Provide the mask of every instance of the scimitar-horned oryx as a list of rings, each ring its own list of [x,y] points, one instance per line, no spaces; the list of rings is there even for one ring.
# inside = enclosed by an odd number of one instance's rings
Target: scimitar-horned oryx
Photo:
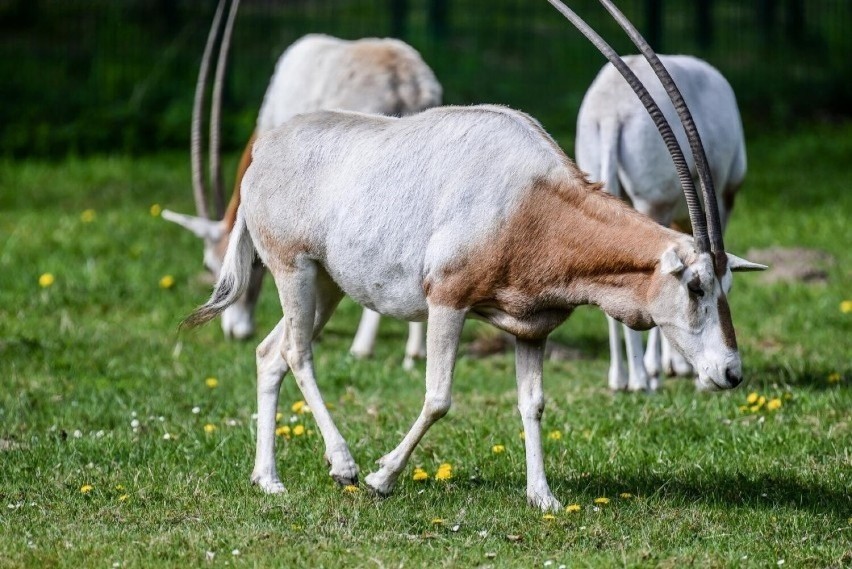
[[[210,156],[215,213],[208,208],[204,178],[201,169],[201,119],[210,66],[210,57],[226,1],[221,0],[202,59],[193,111],[192,132],[192,175],[197,216],[184,215],[165,210],[162,217],[188,229],[204,241],[204,265],[217,280],[240,202],[240,182],[251,161],[251,149],[256,137],[275,128],[297,114],[324,109],[340,109],[387,115],[404,116],[441,104],[442,89],[434,74],[415,49],[400,40],[372,38],[350,41],[318,34],[304,36],[288,47],[278,60],[257,119],[255,131],[247,143],[238,166],[233,194],[226,209],[222,210],[225,199],[222,181],[219,136],[222,85],[232,29],[238,1],[232,2],[221,43],[211,105]],[[263,265],[256,263],[246,293],[222,314],[222,327],[226,337],[245,339],[255,333],[254,312],[265,272]],[[365,357],[372,353],[378,329],[380,315],[371,310],[365,309],[350,351],[356,356]],[[411,369],[415,358],[425,357],[425,336],[423,323],[410,323],[403,367]]]
[[[688,228],[686,205],[674,167],[665,145],[647,112],[612,64],[606,64],[586,93],[579,111],[575,148],[577,165],[595,181],[601,181],[609,193],[629,200],[635,208],[663,224]],[[741,119],[733,90],[721,73],[707,63],[694,57],[660,55],[660,59],[673,78],[688,105],[705,146],[710,174],[715,186],[719,189],[717,203],[723,231],[746,172],[746,150]],[[661,372],[691,376],[692,369],[688,362],[661,337],[657,328],[651,330],[643,361],[641,333],[623,325],[628,364],[625,368],[621,345],[621,325],[608,316],[611,359],[608,384],[612,390],[654,390],[658,388]],[[642,56],[626,56],[623,61],[647,87],[668,121],[673,121],[677,114],[662,85],[654,80],[654,72]],[[685,132],[678,128],[675,133],[681,146],[687,143]],[[690,176],[697,177],[695,161],[687,157]]]
[[[682,156],[675,153],[690,206],[694,238],[660,225],[592,184],[534,119],[525,114],[499,106],[441,107],[403,118],[328,111],[300,115],[255,142],[253,162],[242,181],[242,201],[218,283],[210,300],[187,318],[189,327],[207,322],[235,301],[248,286],[255,249],[276,280],[284,316],[257,350],[259,408],[257,450],[252,480],[268,492],[284,491],[274,461],[274,427],[279,388],[284,374],[291,369],[324,439],[331,477],[343,484],[356,483],[358,469],[320,394],[315,378],[311,340],[321,330],[344,293],[380,313],[411,321],[427,320],[426,396],[420,415],[399,446],[379,460],[379,469],[366,477],[365,483],[378,494],[390,493],[417,444],[432,424],[448,413],[457,346],[465,317],[483,319],[515,336],[519,406],[525,434],[528,502],[547,511],[559,508],[544,475],[540,422],[543,409],[542,373],[544,345],[548,334],[582,304],[593,304],[631,327],[644,328],[657,324],[698,370],[700,383],[708,389],[731,389],[742,382],[742,365],[723,285],[734,271],[764,268],[724,252],[712,185],[703,184],[709,195],[706,219]],[[670,127],[640,82],[624,67],[628,78],[657,117],[664,136],[680,151]],[[622,63],[615,52],[558,0],[551,0],[618,65]]]

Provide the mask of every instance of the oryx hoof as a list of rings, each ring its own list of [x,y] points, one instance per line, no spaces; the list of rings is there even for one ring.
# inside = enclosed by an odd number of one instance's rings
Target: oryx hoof
[[[255,476],[253,475],[251,479],[252,483],[256,485],[266,494],[278,494],[286,492],[286,488],[277,476]]]
[[[384,498],[389,496],[393,491],[395,485],[394,481],[389,479],[388,475],[383,475],[381,471],[369,474],[364,480],[365,484],[370,491],[376,495]]]

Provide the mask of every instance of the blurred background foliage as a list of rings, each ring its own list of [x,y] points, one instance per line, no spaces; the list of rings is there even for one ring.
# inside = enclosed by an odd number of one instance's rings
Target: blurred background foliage
[[[188,147],[188,127],[197,68],[216,2],[212,0],[0,0],[0,155],[57,157],[98,152],[142,153]],[[307,32],[321,32],[351,39],[368,36],[399,36],[417,47],[445,87],[446,104],[501,103],[532,113],[557,137],[571,134],[582,95],[603,63],[601,55],[544,0],[243,0],[237,20],[227,83],[223,140],[226,150],[238,149],[248,137],[276,60],[285,47]],[[617,3],[663,53],[693,53],[716,65],[734,85],[749,133],[781,128],[812,120],[834,121],[852,115],[852,1],[843,0],[621,0]],[[595,0],[573,0],[568,3],[623,54],[635,51]]]

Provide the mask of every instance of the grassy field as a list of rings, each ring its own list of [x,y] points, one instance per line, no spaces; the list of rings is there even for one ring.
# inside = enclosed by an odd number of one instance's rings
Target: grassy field
[[[0,163],[0,567],[308,566],[312,567],[601,566],[848,566],[852,561],[851,315],[840,308],[851,297],[850,246],[852,124],[760,137],[750,141],[750,173],[730,226],[726,244],[735,254],[769,246],[815,248],[831,254],[823,281],[764,283],[759,275],[738,276],[731,300],[749,386],[726,394],[696,394],[689,382],[671,380],[656,396],[611,394],[606,389],[607,352],[605,319],[597,310],[582,309],[555,333],[555,341],[579,356],[546,363],[545,466],[555,495],[578,511],[563,511],[551,519],[526,506],[523,446],[515,401],[512,355],[460,356],[453,409],[425,438],[393,497],[379,500],[363,490],[345,493],[328,478],[311,416],[292,413],[290,406],[301,398],[292,381],[283,383],[281,424],[291,427],[291,437],[279,436],[278,463],[288,494],[265,497],[247,482],[253,463],[254,344],[227,343],[216,325],[180,335],[176,325],[210,290],[199,278],[201,249],[191,236],[150,213],[151,204],[191,210],[188,169],[184,155]],[[320,385],[363,473],[398,441],[420,411],[423,367],[409,374],[400,369],[405,329],[401,323],[386,321],[375,358],[358,362],[345,355],[359,313],[356,305],[344,303],[316,348]],[[260,329],[267,330],[281,317],[272,285],[267,283],[259,313]],[[439,481],[433,477],[442,462],[453,465],[451,480]],[[466,342],[492,333],[471,323],[465,333]],[[768,402],[751,411],[746,401],[752,391]],[[415,465],[431,475],[426,482],[411,479]]]

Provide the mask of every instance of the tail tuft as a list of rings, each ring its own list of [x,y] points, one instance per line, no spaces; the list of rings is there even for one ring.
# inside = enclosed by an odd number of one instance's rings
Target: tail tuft
[[[218,283],[210,301],[199,307],[184,319],[180,324],[180,328],[194,328],[205,324],[220,314],[230,303],[227,302],[234,288],[234,279],[232,275],[225,275],[223,279]]]
[[[255,251],[243,216],[242,207],[237,210],[236,219],[232,230],[228,247],[222,266],[219,279],[209,300],[203,305],[199,307],[182,321],[179,328],[193,328],[204,324],[213,319],[238,300],[248,288]]]

